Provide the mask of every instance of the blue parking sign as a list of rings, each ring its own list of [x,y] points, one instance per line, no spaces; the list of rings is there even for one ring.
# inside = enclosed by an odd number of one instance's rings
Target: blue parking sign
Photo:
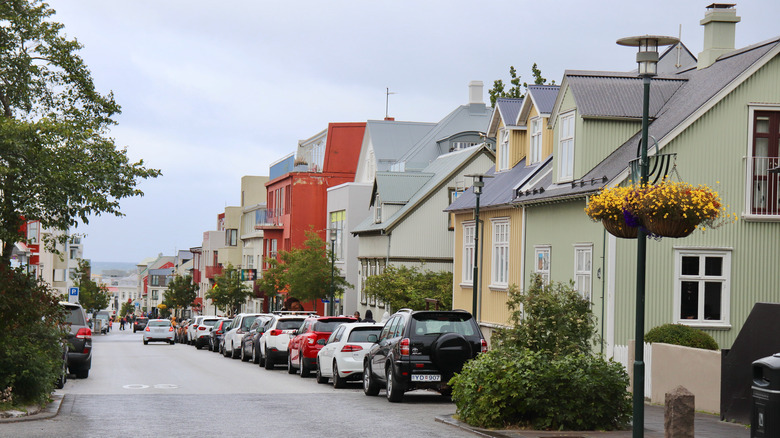
[[[77,287],[73,287],[69,288],[69,295],[72,296],[78,296],[79,294],[79,288]]]

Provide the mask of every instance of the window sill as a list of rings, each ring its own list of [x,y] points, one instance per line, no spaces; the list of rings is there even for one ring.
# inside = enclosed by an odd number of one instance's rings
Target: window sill
[[[732,328],[731,324],[726,323],[710,322],[690,322],[687,320],[677,320],[676,323],[687,326],[700,329],[721,330],[729,330]]]
[[[508,292],[508,285],[490,285],[488,286],[489,290],[499,292]]]
[[[742,220],[749,222],[780,222],[780,215],[760,215],[743,213],[741,216]]]
[[[463,288],[473,288],[473,283],[469,283],[461,282],[460,284],[459,282],[459,286]]]

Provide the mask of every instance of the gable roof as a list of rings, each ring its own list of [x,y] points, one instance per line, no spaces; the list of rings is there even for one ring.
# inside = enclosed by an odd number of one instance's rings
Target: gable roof
[[[655,118],[649,126],[649,135],[657,139],[660,150],[686,128],[767,62],[780,54],[780,36],[721,56],[717,61],[707,68],[699,69],[694,68],[681,72],[678,76],[686,81],[666,101],[655,113]],[[582,179],[570,183],[554,184],[550,178],[528,187],[524,187],[524,194],[516,200],[519,202],[540,202],[569,197],[581,197],[592,193],[604,186],[621,182],[627,175],[628,162],[636,157],[638,145],[641,135],[641,130],[625,142],[602,161],[584,175]],[[634,87],[641,88],[642,78],[633,78]],[[651,88],[651,98],[653,88],[658,88],[654,78]]]
[[[540,116],[548,117],[553,109],[560,87],[556,85],[528,85],[526,97],[517,116],[515,124],[520,125],[526,124],[527,119],[532,105],[535,107]]]
[[[607,117],[641,119],[643,95],[642,79],[634,75],[628,76],[621,74],[598,72],[567,71],[569,80],[568,84],[576,100],[578,114],[583,117]],[[658,77],[653,79],[650,96],[650,117],[656,117],[659,111],[671,97],[683,84],[684,78],[664,78]]]
[[[381,171],[388,170],[391,164],[395,162],[408,150],[420,141],[436,124],[423,122],[404,122],[385,120],[369,120],[366,124],[366,135],[370,136],[374,152],[377,162],[377,170]]]
[[[383,171],[376,174],[374,187],[371,196],[370,206],[374,206],[374,200],[378,194],[381,202],[389,204],[404,204],[428,181],[435,176],[433,173],[415,172],[395,172]]]
[[[379,223],[374,223],[374,218],[369,216],[350,232],[355,235],[368,232],[382,231],[387,232],[392,230],[395,226],[415,209],[466,165],[476,158],[481,154],[487,154],[493,158],[493,151],[485,144],[442,155],[424,169],[423,175],[417,181],[427,178],[424,184],[420,186],[418,190],[411,194],[404,205],[388,218]],[[411,174],[416,174],[416,172],[395,172],[395,177],[399,181],[403,181]],[[384,176],[388,178],[388,184],[393,172],[386,172]],[[375,180],[374,192],[376,194],[379,182]],[[380,193],[380,199],[384,202],[382,198],[384,194]]]
[[[489,122],[487,132],[491,137],[495,137],[496,132],[498,128],[499,120],[503,122],[504,126],[515,126],[518,114],[522,106],[524,99],[522,98],[497,98],[494,110]]]

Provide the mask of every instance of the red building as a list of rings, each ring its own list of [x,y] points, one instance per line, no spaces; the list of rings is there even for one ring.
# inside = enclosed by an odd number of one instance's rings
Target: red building
[[[287,156],[271,166],[270,175],[271,179],[267,184],[268,225],[257,226],[264,231],[264,258],[276,258],[279,250],[289,251],[301,247],[306,239],[306,232],[312,228],[323,240],[327,240],[327,189],[345,183],[354,181],[355,174],[365,131],[366,123],[330,123],[327,129],[308,139],[300,142],[296,156]],[[314,310],[314,303],[303,303],[306,310]],[[320,304],[315,307],[320,311],[324,308]],[[263,270],[268,267],[264,263]]]

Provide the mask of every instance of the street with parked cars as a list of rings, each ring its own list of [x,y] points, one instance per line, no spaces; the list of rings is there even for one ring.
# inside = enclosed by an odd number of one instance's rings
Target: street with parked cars
[[[358,323],[352,317],[317,317],[303,313],[252,314],[259,324],[249,323],[242,338],[260,334],[244,352],[245,362],[240,361],[240,352],[222,357],[194,348],[185,341],[169,345],[168,334],[176,341],[180,340],[178,329],[187,324],[186,320],[177,321],[175,329],[168,320],[149,320],[139,333],[115,330],[93,338],[92,372],[89,379],[70,379],[64,384],[62,404],[56,417],[33,422],[3,424],[3,435],[19,437],[34,436],[185,436],[221,433],[239,436],[303,436],[312,435],[350,437],[397,436],[399,424],[405,424],[411,436],[444,437],[468,437],[470,433],[437,421],[436,417],[453,415],[455,407],[451,400],[434,391],[414,391],[407,394],[403,404],[392,406],[381,398],[365,396],[361,382],[362,356],[378,343],[384,324]],[[320,345],[309,378],[288,374],[288,346],[277,341],[315,334],[302,340],[304,345]],[[209,330],[224,329],[247,318],[237,314],[233,320],[220,318]],[[315,329],[298,333],[304,322],[321,320],[322,324]],[[258,423],[258,416],[281,421],[272,427],[273,421]],[[333,362],[323,370],[320,366],[323,357]],[[306,421],[285,421],[298,415]],[[160,328],[165,336],[157,336],[154,328]],[[325,328],[331,331],[319,342]],[[354,418],[365,418],[371,421],[355,422]],[[273,357],[270,368],[266,370],[269,357]]]

